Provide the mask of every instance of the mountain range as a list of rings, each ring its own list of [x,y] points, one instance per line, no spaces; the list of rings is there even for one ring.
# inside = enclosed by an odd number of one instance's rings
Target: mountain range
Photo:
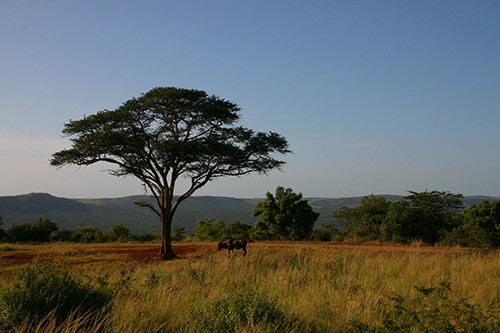
[[[116,224],[122,224],[128,227],[132,234],[141,234],[160,231],[160,224],[156,215],[148,209],[137,207],[133,202],[153,200],[147,196],[130,196],[119,198],[97,199],[71,199],[56,197],[46,193],[32,193],[21,195],[0,197],[0,215],[2,219],[4,229],[8,229],[11,225],[22,224],[33,221],[40,217],[47,217],[58,225],[59,230],[68,229],[72,230],[80,227],[92,225],[106,231]],[[254,224],[257,219],[251,215],[256,204],[265,199],[259,198],[253,199],[207,196],[194,196],[185,200],[179,207],[174,218],[173,225],[186,228],[187,233],[192,232],[198,221],[208,218],[227,222],[238,221],[250,224]],[[362,197],[348,197],[346,198],[306,198],[313,209],[320,214],[317,223],[327,222],[340,223],[329,215],[340,207],[345,206],[355,207],[359,205]],[[485,200],[499,199],[492,197],[482,196],[464,197],[463,203],[467,207]],[[384,195],[388,200],[395,201],[401,200],[403,196],[391,195]]]

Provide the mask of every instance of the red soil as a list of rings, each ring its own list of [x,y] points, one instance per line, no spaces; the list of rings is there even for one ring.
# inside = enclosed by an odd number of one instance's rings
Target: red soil
[[[138,262],[147,263],[161,261],[159,254],[159,246],[147,244],[79,244],[77,245],[12,245],[13,251],[0,252],[0,266],[23,265],[34,261],[43,262],[65,262],[73,265],[103,262]],[[484,251],[454,248],[441,248],[422,246],[347,244],[284,242],[261,242],[248,244],[251,253],[251,247],[260,248],[314,247],[332,248],[346,248],[364,250],[376,252],[405,252],[428,253],[442,253],[454,255],[460,254],[477,253],[484,255],[492,253],[491,251]],[[202,258],[204,250],[216,250],[216,243],[197,243],[173,244],[173,250],[178,258]],[[36,254],[30,253],[32,250]]]
[[[59,262],[63,259],[67,259],[72,265],[76,264],[104,262],[142,262],[147,263],[161,260],[159,254],[159,247],[156,245],[118,244],[98,244],[94,245],[76,245],[67,247],[68,254],[46,253],[32,254],[24,252],[37,248],[40,249],[44,247],[56,247],[58,246],[36,245],[27,245],[13,246],[14,252],[0,252],[0,266],[20,265],[30,263],[34,261],[41,262]],[[173,245],[173,251],[178,258],[183,258],[190,257],[201,258],[201,253],[196,255],[208,246],[201,244],[194,245],[188,244],[180,244],[178,245]],[[70,257],[79,258],[81,259],[71,262]],[[24,250],[23,253],[15,253],[17,249]],[[78,252],[79,249],[83,253],[71,253],[70,251]]]

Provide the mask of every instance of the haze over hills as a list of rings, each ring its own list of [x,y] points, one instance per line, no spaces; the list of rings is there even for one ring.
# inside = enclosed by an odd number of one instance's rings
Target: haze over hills
[[[79,227],[91,225],[106,231],[116,224],[122,224],[128,227],[134,235],[160,231],[160,224],[156,215],[148,209],[137,207],[133,202],[153,200],[147,196],[131,196],[109,199],[70,199],[56,197],[46,193],[32,193],[23,195],[0,197],[0,216],[2,216],[3,228],[7,229],[12,225],[32,222],[40,217],[47,217],[57,224],[60,230],[67,229],[75,229]],[[202,196],[195,196],[187,199],[179,207],[174,218],[174,226],[186,227],[187,232],[191,232],[198,221],[208,218],[224,220],[226,223],[238,220],[252,225],[257,219],[251,215],[256,204],[264,199],[251,199],[224,197]],[[320,214],[317,224],[324,222],[336,222],[330,215],[332,211],[336,210],[343,206],[349,206],[354,207],[359,205],[362,197],[350,197],[348,198],[306,198],[314,210]],[[464,203],[466,207],[484,200],[499,199],[492,197],[482,196],[464,197]],[[390,195],[383,195],[389,200],[394,201],[401,200],[402,196]]]

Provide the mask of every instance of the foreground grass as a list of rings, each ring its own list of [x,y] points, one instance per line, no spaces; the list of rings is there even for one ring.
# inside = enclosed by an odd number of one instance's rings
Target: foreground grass
[[[116,261],[112,262],[74,265],[71,269],[76,276],[105,280],[118,288],[112,311],[104,317],[97,319],[85,331],[95,331],[98,326],[102,332],[176,332],[219,331],[224,324],[230,331],[253,332],[269,331],[324,332],[349,332],[357,329],[359,322],[373,328],[383,323],[387,316],[390,298],[397,294],[403,300],[419,298],[418,286],[428,288],[439,285],[443,280],[452,284],[450,298],[454,301],[464,299],[480,313],[492,313],[500,308],[500,252],[481,253],[477,252],[419,251],[389,251],[382,248],[336,248],[324,246],[303,245],[299,247],[289,246],[252,244],[247,257],[233,256],[208,248],[202,249],[198,255],[168,262],[137,263]],[[80,324],[74,322],[64,323],[59,331],[72,332],[82,328],[86,318],[79,318]],[[274,316],[264,317],[258,308],[263,308]],[[240,316],[236,319],[236,327],[230,327],[233,316]],[[1,284],[8,285],[10,279],[4,279]],[[53,323],[49,331],[58,331]],[[239,312],[244,312],[246,317],[242,320]],[[38,332],[49,332],[41,327]],[[51,322],[50,315],[45,321]]]

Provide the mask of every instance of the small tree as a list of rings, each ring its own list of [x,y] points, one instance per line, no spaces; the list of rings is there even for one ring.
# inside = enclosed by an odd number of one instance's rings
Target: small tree
[[[241,221],[234,221],[227,224],[225,230],[224,238],[230,238],[248,240],[249,238],[249,233],[252,228],[252,226],[248,224],[240,222]]]
[[[226,227],[224,221],[220,220],[215,221],[214,219],[208,219],[199,221],[195,227],[195,235],[199,240],[203,241],[207,241],[222,240],[224,237]]]
[[[259,218],[255,225],[256,234],[267,234],[271,239],[294,240],[303,240],[308,238],[319,215],[319,213],[314,212],[306,200],[302,200],[302,193],[297,194],[290,188],[277,187],[274,197],[270,192],[267,192],[265,200],[257,204],[253,211],[253,215]]]
[[[51,242],[69,242],[73,241],[72,235],[73,231],[68,229],[63,230],[57,231],[51,233],[49,238]]]
[[[421,240],[433,244],[448,231],[459,224],[460,216],[457,210],[463,207],[461,194],[454,194],[447,192],[435,191],[415,192],[409,191],[410,195],[397,202],[391,203],[384,198],[372,195],[362,199],[360,207],[343,207],[337,211],[332,213],[333,217],[339,218],[348,223],[343,231],[347,234],[360,237],[365,240],[376,240],[405,242],[413,240]]]
[[[241,176],[254,172],[264,174],[271,170],[280,168],[285,162],[273,158],[271,154],[278,153],[285,154],[290,152],[286,139],[279,134],[258,132],[236,125],[239,118],[239,107],[234,103],[209,95],[203,91],[168,87],[153,89],[139,97],[129,100],[114,111],[106,110],[66,124],[63,133],[71,138],[72,147],[53,154],[51,164],[59,167],[67,165],[89,165],[100,162],[110,163],[118,167],[111,174],[117,176],[133,175],[144,183],[144,187],[154,196],[155,204],[141,202],[137,205],[150,208],[160,218],[162,239],[160,254],[163,259],[175,258],[171,245],[171,230],[173,217],[177,209],[182,202],[210,181],[220,177],[231,176]],[[174,192],[177,182],[182,176],[190,180],[186,190],[174,200]]]
[[[463,194],[455,194],[444,191],[440,192],[435,190],[426,192],[417,192],[409,191],[410,195],[403,197],[408,203],[409,215],[413,216],[411,218],[413,233],[412,238],[419,238],[426,242],[433,244],[439,240],[446,231],[450,231],[459,224],[459,216],[456,212],[463,207]]]
[[[107,238],[100,228],[98,228],[91,226],[87,226],[85,227],[81,227],[73,231],[71,236],[72,236],[73,241],[77,242],[88,243],[95,243],[106,242]]]
[[[382,196],[377,196],[373,195],[362,197],[360,206],[355,208],[343,206],[337,211],[332,213],[332,217],[338,218],[348,223],[347,228],[351,233],[364,239],[365,240],[371,240],[380,239],[382,235],[381,227],[385,221],[385,218],[391,204],[392,203]]]
[[[32,234],[31,223],[24,223],[26,224],[17,225],[17,224],[12,226],[7,230],[6,237],[9,242],[27,242],[32,241]]]
[[[330,223],[323,222],[318,228],[314,229],[311,235],[311,239],[317,241],[328,242],[333,241],[335,237],[339,238],[340,237],[340,233],[338,229],[331,223],[329,222]]]
[[[473,205],[464,211],[463,223],[445,235],[444,243],[451,245],[459,244],[457,245],[476,247],[489,247],[494,248],[500,246],[500,200],[494,200],[490,202],[489,200],[485,200],[477,205]]]
[[[130,229],[122,224],[117,224],[112,227],[108,234],[109,240],[114,241],[124,241],[128,239],[130,235]]]
[[[10,228],[7,232],[7,237],[9,241],[16,242],[45,242],[50,241],[50,235],[58,230],[58,226],[47,218],[39,218],[32,223],[27,223],[20,225],[15,225]]]
[[[58,231],[57,224],[53,222],[48,218],[39,218],[33,222],[31,226],[32,232],[33,241],[47,242],[50,241],[50,237],[51,233]]]
[[[184,240],[185,236],[185,232],[186,228],[185,227],[175,226],[173,227],[172,236],[172,240],[175,241],[180,241]]]

